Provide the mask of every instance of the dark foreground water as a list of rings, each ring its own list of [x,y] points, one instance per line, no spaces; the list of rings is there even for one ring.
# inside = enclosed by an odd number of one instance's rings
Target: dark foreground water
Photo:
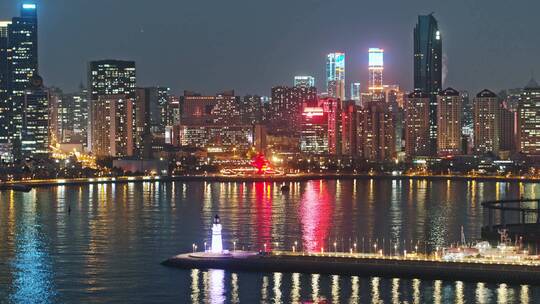
[[[182,270],[163,267],[158,263],[175,254],[191,250],[194,243],[201,250],[209,240],[211,219],[216,213],[221,216],[224,228],[224,246],[231,249],[293,248],[300,250],[350,250],[365,251],[382,249],[387,253],[405,250],[427,250],[459,240],[462,225],[468,238],[478,238],[483,221],[481,200],[526,197],[540,197],[538,187],[533,184],[448,181],[425,181],[359,180],[355,181],[316,181],[291,183],[291,192],[283,196],[277,183],[259,183],[149,182],[142,184],[67,186],[36,189],[29,193],[0,192],[0,303],[286,303],[325,299],[334,303],[534,303],[540,300],[540,288],[536,286],[440,281],[277,273],[234,273],[218,270]]]

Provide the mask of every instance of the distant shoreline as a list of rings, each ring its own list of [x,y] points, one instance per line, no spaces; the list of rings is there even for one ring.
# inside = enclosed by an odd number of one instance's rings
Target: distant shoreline
[[[195,181],[218,182],[296,182],[314,180],[350,180],[355,179],[366,180],[370,179],[379,180],[420,180],[439,181],[443,180],[464,181],[491,182],[509,182],[540,183],[540,178],[502,177],[476,176],[442,175],[380,175],[358,174],[311,174],[263,176],[232,176],[215,174],[201,175],[165,176],[114,177],[60,179],[48,179],[36,180],[14,181],[5,183],[2,185],[27,185],[33,187],[40,187],[66,185],[107,184],[117,183],[148,182],[152,182],[161,181],[165,182],[178,181]]]

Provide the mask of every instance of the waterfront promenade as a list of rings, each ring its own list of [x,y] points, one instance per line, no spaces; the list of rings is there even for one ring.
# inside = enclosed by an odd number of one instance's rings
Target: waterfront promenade
[[[338,179],[349,180],[354,179],[395,180],[446,180],[467,181],[490,182],[509,182],[540,183],[540,178],[525,176],[506,177],[500,176],[447,175],[400,175],[380,174],[316,173],[301,173],[299,174],[275,175],[232,175],[212,174],[190,175],[166,176],[132,176],[110,177],[55,179],[43,179],[12,181],[5,182],[4,185],[27,185],[33,187],[68,185],[101,184],[106,183],[125,183],[138,182],[161,181],[196,181],[219,182],[293,182],[315,180],[329,180]]]

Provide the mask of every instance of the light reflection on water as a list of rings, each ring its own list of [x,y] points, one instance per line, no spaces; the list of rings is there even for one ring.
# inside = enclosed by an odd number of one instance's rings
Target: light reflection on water
[[[162,267],[158,263],[171,255],[190,250],[193,242],[203,249],[203,242],[209,242],[211,218],[217,213],[223,218],[225,247],[232,248],[235,240],[237,248],[260,250],[266,244],[268,249],[327,250],[348,250],[363,251],[372,250],[375,244],[387,253],[411,249],[417,246],[425,250],[460,240],[460,226],[464,226],[468,241],[478,237],[484,219],[480,201],[498,198],[539,197],[539,187],[521,183],[487,183],[482,182],[341,180],[290,183],[290,192],[284,195],[276,183],[211,183],[207,182],[171,183],[155,182],[40,188],[28,193],[0,192],[0,302],[7,300],[15,303],[38,302],[88,302],[101,303],[116,302],[147,303],[156,302],[229,303],[248,302],[297,303],[315,299],[346,303],[427,303],[503,303],[508,302],[531,303],[540,293],[536,286],[398,279],[277,273],[263,274],[232,273],[218,270],[205,271],[199,270],[186,271]]]
[[[210,290],[200,290],[197,286],[199,278],[199,270],[191,270],[191,297],[192,303],[238,303],[244,296],[244,292],[254,299],[259,298],[262,303],[302,303],[310,301],[323,303],[396,303],[465,303],[469,302],[484,303],[531,303],[529,294],[530,286],[524,285],[511,287],[505,284],[490,284],[480,283],[468,285],[460,281],[456,282],[430,281],[422,282],[417,279],[387,279],[375,277],[368,279],[363,279],[355,276],[345,277],[335,275],[299,274],[287,274],[275,273],[271,281],[269,276],[264,276],[258,289],[245,289],[241,292],[237,286],[248,284],[253,287],[252,278],[246,273],[230,273],[219,270],[211,270],[203,271],[202,277],[209,280],[208,284],[203,285]],[[227,277],[231,278],[231,291],[227,292],[224,281]],[[200,298],[200,293],[208,295],[203,302]],[[492,296],[491,290],[496,290],[496,298]],[[260,295],[253,294],[253,290],[259,290]],[[467,296],[473,296],[468,302]],[[385,292],[385,288],[389,288],[389,292]]]

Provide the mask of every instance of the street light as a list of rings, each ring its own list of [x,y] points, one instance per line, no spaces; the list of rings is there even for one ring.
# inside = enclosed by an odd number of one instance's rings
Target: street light
[[[267,245],[265,242],[264,247],[264,252],[267,252]]]
[[[236,241],[233,241],[233,252],[236,251]]]
[[[336,256],[337,254],[337,243],[335,242],[333,243],[334,247],[334,249]]]

